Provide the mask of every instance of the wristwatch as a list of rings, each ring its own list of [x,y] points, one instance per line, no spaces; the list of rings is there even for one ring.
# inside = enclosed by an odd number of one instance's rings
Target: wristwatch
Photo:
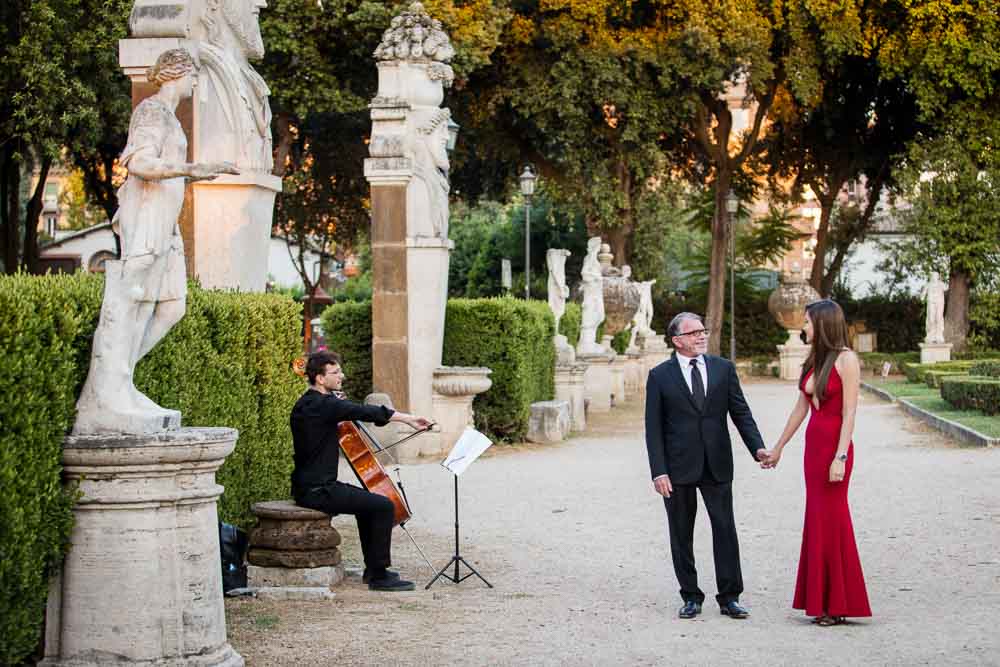
[[[842,462],[846,462],[848,458],[848,453],[843,453],[845,454],[840,454],[836,456],[836,459]]]

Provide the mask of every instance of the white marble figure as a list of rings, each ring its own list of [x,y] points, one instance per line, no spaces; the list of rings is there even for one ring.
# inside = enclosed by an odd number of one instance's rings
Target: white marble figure
[[[199,87],[198,96],[201,113],[198,126],[200,155],[206,161],[230,161],[244,171],[271,172],[273,165],[271,127],[271,111],[268,99],[270,92],[266,83],[250,64],[250,60],[261,60],[265,52],[259,22],[259,10],[267,6],[266,0],[206,0],[202,20],[207,32],[207,42],[200,42],[197,54],[199,70]]]
[[[631,335],[629,345],[629,349],[636,349],[636,342],[638,337],[648,338],[657,334],[651,327],[651,323],[653,315],[653,309],[651,289],[656,280],[637,282],[640,292],[640,298],[639,307],[633,318]]]
[[[121,237],[121,260],[106,262],[106,282],[99,323],[95,335],[90,370],[77,406],[78,413],[73,432],[78,435],[106,433],[148,433],[179,426],[179,413],[161,408],[133,386],[134,367],[185,314],[186,284],[184,250],[177,222],[184,200],[185,179],[198,180],[212,179],[221,174],[239,174],[232,163],[186,163],[187,140],[175,113],[178,103],[193,94],[195,67],[190,54],[182,48],[163,52],[146,75],[160,89],[135,107],[131,119],[127,144],[119,161],[128,171],[128,177],[118,192],[119,208],[113,224]]]
[[[427,15],[422,3],[415,2],[400,15],[393,18],[389,28],[384,32],[380,43],[374,52],[376,60],[430,60],[438,62],[448,62],[456,54],[448,36],[444,31],[441,22]]]
[[[408,200],[411,205],[410,212],[415,222],[415,236],[426,236],[446,239],[448,235],[449,207],[448,195],[450,190],[449,175],[450,164],[447,152],[449,109],[435,108],[430,111],[413,111],[411,117],[416,127],[408,132],[407,143],[412,158],[413,178],[408,189]]]
[[[577,355],[600,354],[606,352],[597,339],[597,332],[598,328],[605,318],[603,291],[603,279],[598,254],[601,248],[601,237],[593,237],[588,240],[587,251],[581,272],[582,299],[583,299],[580,337],[577,347]]]
[[[570,290],[567,284],[565,276],[565,259],[571,255],[569,250],[549,248],[546,257],[548,272],[548,303],[555,319],[555,330],[554,343],[557,350],[558,361],[562,363],[572,363],[575,359],[573,348],[569,344],[565,335],[559,333],[559,326],[561,318],[564,314],[566,301],[570,294]]]
[[[945,344],[944,327],[945,292],[947,285],[939,277],[938,272],[932,272],[930,280],[925,288],[926,308],[926,337],[924,342],[930,344]]]

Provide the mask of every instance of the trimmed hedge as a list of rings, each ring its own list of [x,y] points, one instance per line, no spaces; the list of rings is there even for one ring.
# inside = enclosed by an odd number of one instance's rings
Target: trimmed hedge
[[[503,297],[486,299],[453,299],[448,302],[444,337],[443,364],[453,366],[485,366],[492,369],[492,388],[474,399],[476,427],[494,440],[520,442],[526,435],[532,402],[553,399],[554,393],[555,349],[551,342],[554,335],[554,319],[547,303]]]
[[[960,376],[969,376],[969,370],[935,370],[931,369],[923,372],[923,382],[930,388],[939,388],[941,381],[945,378]]]
[[[447,305],[443,357],[444,365],[461,366],[484,366],[492,369],[490,390],[476,397],[474,404],[477,428],[496,441],[521,441],[526,436],[531,402],[551,399],[554,395],[554,374],[555,350],[551,342],[554,331],[554,318],[545,302],[501,297],[481,299],[450,299]],[[341,355],[347,377],[346,390],[351,396],[362,397],[372,391],[371,330],[371,302],[355,304],[340,303],[329,306],[322,315],[324,330],[331,349]],[[572,344],[579,338],[579,305],[567,302],[567,309],[559,326]]]
[[[47,592],[47,579],[64,557],[72,523],[72,498],[62,487],[60,460],[62,439],[72,425],[76,400],[88,371],[93,333],[97,325],[104,276],[81,274],[38,277],[22,275],[0,277],[0,484],[0,638],[0,664],[18,663],[37,645]],[[288,495],[292,463],[288,414],[302,390],[302,382],[291,370],[291,360],[300,353],[300,307],[285,296],[208,292],[192,286],[188,294],[187,315],[136,369],[136,386],[163,406],[182,410],[184,426],[227,426],[241,430],[236,448],[216,475],[226,490],[219,502],[219,519],[248,528],[251,521],[250,503]]]
[[[919,352],[884,353],[882,352],[867,352],[858,354],[862,367],[877,374],[881,373],[882,366],[886,362],[890,363],[890,373],[902,373],[904,364],[908,363],[915,364],[919,364],[920,356]]]
[[[579,340],[582,317],[582,309],[581,305],[575,302],[569,301],[565,304],[565,311],[559,322],[560,333],[566,336],[569,344],[575,348]]]
[[[969,369],[976,363],[972,361],[949,361],[930,364],[909,363],[907,362],[903,363],[903,370],[906,375],[909,382],[922,383],[926,382],[925,375],[928,371],[941,372],[949,372],[968,373]]]
[[[969,369],[969,375],[984,376],[1000,378],[1000,360],[984,360],[976,363]]]
[[[973,376],[959,376],[941,379],[941,395],[944,400],[956,408],[963,410],[979,410],[988,415],[995,415],[1000,414],[1000,378]]]

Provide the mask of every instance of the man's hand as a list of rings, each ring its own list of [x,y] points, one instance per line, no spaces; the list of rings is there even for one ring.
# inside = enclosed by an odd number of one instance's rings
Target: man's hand
[[[428,428],[434,424],[434,422],[423,417],[413,416],[409,416],[404,422],[416,430],[423,430]]]
[[[673,489],[669,476],[665,475],[661,475],[653,480],[654,487],[657,493],[662,496],[668,498],[672,495]]]
[[[777,450],[758,449],[755,454],[756,458],[760,463],[762,469],[768,469],[775,468],[780,458],[780,452]]]

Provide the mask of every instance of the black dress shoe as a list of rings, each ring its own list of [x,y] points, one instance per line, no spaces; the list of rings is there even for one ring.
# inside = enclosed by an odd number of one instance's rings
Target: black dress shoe
[[[730,602],[720,605],[720,613],[734,619],[743,619],[749,617],[749,610],[739,605],[737,601],[730,601]]]
[[[363,572],[362,578],[362,582],[366,584],[370,582],[372,578],[372,572],[366,567]],[[398,573],[388,570],[384,570],[383,577],[387,577],[391,579],[398,579],[401,577]]]
[[[678,614],[679,618],[686,619],[693,618],[701,613],[702,609],[701,603],[692,601],[688,601],[679,609]]]
[[[401,579],[397,576],[394,578],[387,576],[371,580],[368,584],[370,590],[390,592],[412,591],[416,588],[413,582]]]

